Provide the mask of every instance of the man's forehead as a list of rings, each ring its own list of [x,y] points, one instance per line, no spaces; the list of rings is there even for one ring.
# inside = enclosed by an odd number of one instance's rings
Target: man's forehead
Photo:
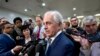
[[[70,21],[77,20],[77,18],[73,18],[69,20],[72,20]]]
[[[98,24],[96,22],[87,22],[83,25],[87,25]]]
[[[39,15],[38,17],[37,15],[36,19],[40,19]]]
[[[7,19],[1,19],[1,21],[7,21]]]
[[[11,24],[7,24],[4,26],[11,26]]]
[[[53,20],[53,16],[48,14],[49,15],[44,16],[44,19],[42,20]]]

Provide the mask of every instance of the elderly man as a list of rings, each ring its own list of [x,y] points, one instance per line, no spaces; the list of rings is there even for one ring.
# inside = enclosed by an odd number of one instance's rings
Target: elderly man
[[[47,36],[48,40],[47,43],[47,47],[45,52],[45,56],[72,56],[74,47],[72,41],[66,37],[62,31],[62,20],[63,18],[61,14],[57,11],[49,11],[45,13],[44,16],[43,22],[45,30],[45,32]]]
[[[83,27],[85,30],[86,31],[86,37],[85,38],[82,38],[82,40],[81,40],[81,45],[83,46],[81,48],[80,50],[81,50],[80,56],[90,56],[91,55],[91,56],[99,56],[100,52],[99,50],[100,50],[100,48],[99,48],[100,46],[98,47],[99,44],[100,44],[99,40],[100,41],[100,31],[97,31],[97,21],[96,21],[96,18],[94,16],[87,16],[83,19]],[[92,50],[90,51],[90,50]],[[90,44],[91,44],[91,45]],[[91,53],[90,53],[91,52]]]

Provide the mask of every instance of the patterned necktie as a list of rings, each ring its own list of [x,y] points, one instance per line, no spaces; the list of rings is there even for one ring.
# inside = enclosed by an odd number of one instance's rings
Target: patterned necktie
[[[41,30],[40,26],[37,34],[37,39],[41,39],[39,38],[40,36],[40,28]]]
[[[46,48],[45,55],[50,47],[52,39],[48,39]]]

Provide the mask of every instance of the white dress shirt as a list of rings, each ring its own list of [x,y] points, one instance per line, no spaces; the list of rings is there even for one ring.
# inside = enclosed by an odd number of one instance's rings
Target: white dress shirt
[[[60,31],[62,30],[58,31],[56,35],[54,37],[50,37],[50,40],[48,36],[47,38],[48,38],[47,42],[48,40],[47,44],[45,53],[45,55],[49,47],[54,41],[56,38],[62,31]]]
[[[62,30],[58,31],[56,35],[52,37],[50,37],[51,41],[51,45],[53,43],[56,38],[62,31],[60,31]]]
[[[43,25],[40,30],[39,38],[42,39],[44,38],[43,33],[45,32],[44,27]],[[39,28],[40,27],[36,26],[33,31],[33,33],[38,33],[39,29]]]

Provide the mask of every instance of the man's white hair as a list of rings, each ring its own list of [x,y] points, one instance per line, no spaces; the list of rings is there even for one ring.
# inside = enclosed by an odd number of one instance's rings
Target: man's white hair
[[[48,11],[43,15],[45,16],[52,15],[55,22],[58,23],[62,24],[63,18],[63,17],[60,12],[56,11]]]
[[[97,22],[96,17],[91,15],[90,16],[86,16],[83,20],[83,24],[94,22],[98,23]]]

